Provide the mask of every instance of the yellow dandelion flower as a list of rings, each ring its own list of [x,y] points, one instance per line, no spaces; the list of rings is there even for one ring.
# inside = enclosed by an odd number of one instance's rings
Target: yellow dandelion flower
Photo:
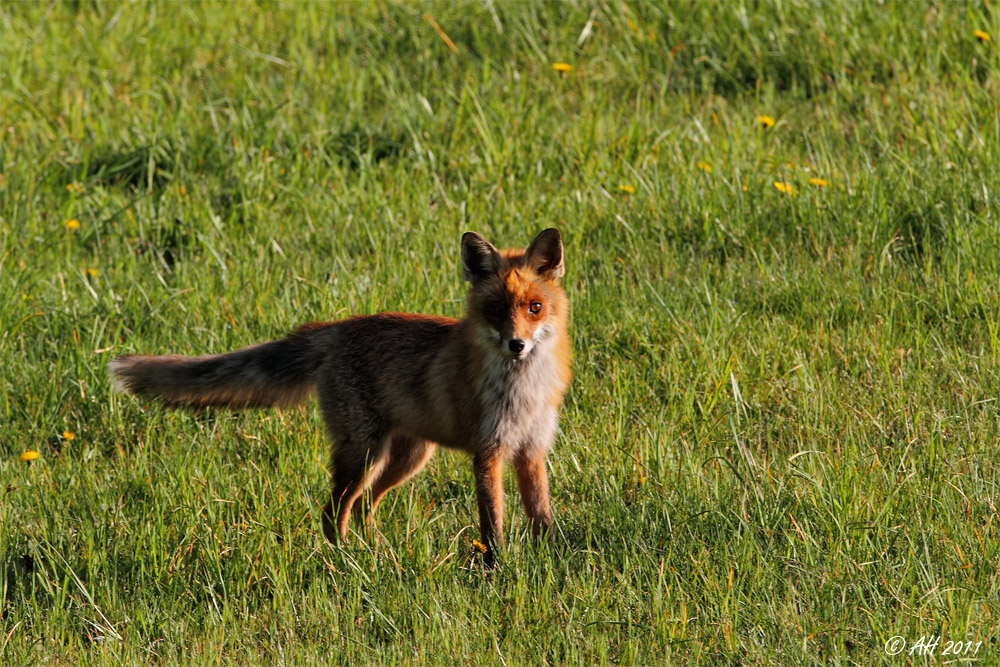
[[[472,540],[472,546],[481,553],[485,553],[487,550],[486,546],[478,540]]]
[[[757,115],[757,123],[766,129],[770,129],[776,124],[776,120],[772,117],[768,115]]]
[[[65,430],[62,434],[63,439],[67,440],[65,441],[70,441],[74,440],[76,436],[70,431],[69,430]]]
[[[573,70],[573,66],[567,63],[560,62],[552,64],[552,68],[557,71],[561,73],[568,73]]]
[[[984,31],[980,30],[974,30],[973,34],[978,41],[983,42],[989,42],[991,39],[990,35]]]
[[[793,185],[789,183],[785,182],[774,182],[773,186],[780,192],[787,195],[795,195],[795,189]]]
[[[76,219],[68,219],[64,221],[64,225],[69,231],[74,231],[80,228],[80,222]]]
[[[67,191],[74,193],[80,193],[84,191],[84,188],[82,184],[75,182],[66,186]]]
[[[713,171],[711,165],[705,162],[697,162],[695,166],[698,169],[710,174]]]
[[[630,194],[633,194],[635,191],[635,187],[631,185],[623,185],[618,185],[618,189],[623,192]]]
[[[817,187],[825,187],[829,185],[828,181],[824,179],[820,178],[810,178],[807,183]]]
[[[181,185],[179,186],[178,187],[178,193],[182,196],[186,194],[186,190],[185,186]]]
[[[19,461],[24,462],[29,462],[38,459],[40,455],[37,451],[29,450],[22,453],[19,457]]]
[[[98,269],[94,268],[87,268],[85,272],[88,276],[92,277],[96,277],[100,274],[99,273]]]

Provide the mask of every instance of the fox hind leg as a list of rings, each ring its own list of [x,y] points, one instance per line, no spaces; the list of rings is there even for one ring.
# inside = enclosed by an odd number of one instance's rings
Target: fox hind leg
[[[406,482],[422,470],[436,449],[435,443],[403,434],[397,434],[391,438],[384,464],[378,469],[377,474],[370,473],[368,479],[368,488],[362,497],[354,503],[353,510],[356,519],[364,520],[365,524],[369,524],[377,506],[387,491]]]
[[[326,539],[332,543],[342,540],[346,540],[348,523],[352,507],[371,480],[379,476],[386,462],[388,451],[386,438],[376,438],[361,440],[352,438],[339,440],[332,453],[332,465],[333,481],[330,496],[323,509],[323,529]]]

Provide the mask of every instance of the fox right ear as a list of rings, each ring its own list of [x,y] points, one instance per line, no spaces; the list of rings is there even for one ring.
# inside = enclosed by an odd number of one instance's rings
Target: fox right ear
[[[474,232],[466,232],[462,238],[462,260],[465,279],[474,283],[499,272],[501,261],[499,251],[482,236]]]
[[[554,228],[549,228],[539,233],[525,251],[525,261],[540,275],[558,279],[563,276],[565,272],[563,253],[563,246],[560,232]]]

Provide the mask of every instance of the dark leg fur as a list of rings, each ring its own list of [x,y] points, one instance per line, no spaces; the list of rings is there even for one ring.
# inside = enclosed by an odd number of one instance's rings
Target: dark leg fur
[[[372,516],[380,501],[389,490],[404,483],[421,471],[436,449],[435,443],[403,435],[397,435],[392,437],[385,463],[376,475],[369,474],[369,486],[364,495],[356,501],[353,509],[355,517],[366,524],[370,523]]]
[[[341,441],[333,452],[333,482],[330,497],[323,510],[323,528],[325,537],[332,543],[346,539],[349,519],[352,507],[364,490],[370,478],[378,476],[386,461],[387,448],[384,441],[375,439],[358,446],[352,446],[350,441]]]
[[[484,559],[487,566],[492,567],[495,562],[497,549],[503,544],[503,483],[502,479],[503,461],[499,455],[477,455],[473,462],[475,482],[479,511],[481,539],[487,550]]]

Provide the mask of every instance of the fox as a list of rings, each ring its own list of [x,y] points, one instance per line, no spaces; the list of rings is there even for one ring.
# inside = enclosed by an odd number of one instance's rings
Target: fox
[[[534,538],[551,537],[552,514],[546,460],[557,435],[559,412],[572,378],[568,298],[561,282],[565,272],[562,236],[557,228],[540,231],[526,248],[499,250],[477,232],[466,232],[461,238],[461,265],[468,288],[463,318],[392,312],[355,316],[338,321],[305,323],[280,340],[261,343],[229,353],[197,357],[128,355],[115,358],[108,369],[116,390],[156,400],[168,408],[209,409],[285,408],[306,402],[314,392],[330,439],[331,489],[321,513],[323,534],[331,544],[347,540],[350,518],[367,527],[384,494],[419,474],[439,446],[471,455],[485,565],[492,567],[503,541],[504,500],[503,469],[512,463],[520,496]]]

